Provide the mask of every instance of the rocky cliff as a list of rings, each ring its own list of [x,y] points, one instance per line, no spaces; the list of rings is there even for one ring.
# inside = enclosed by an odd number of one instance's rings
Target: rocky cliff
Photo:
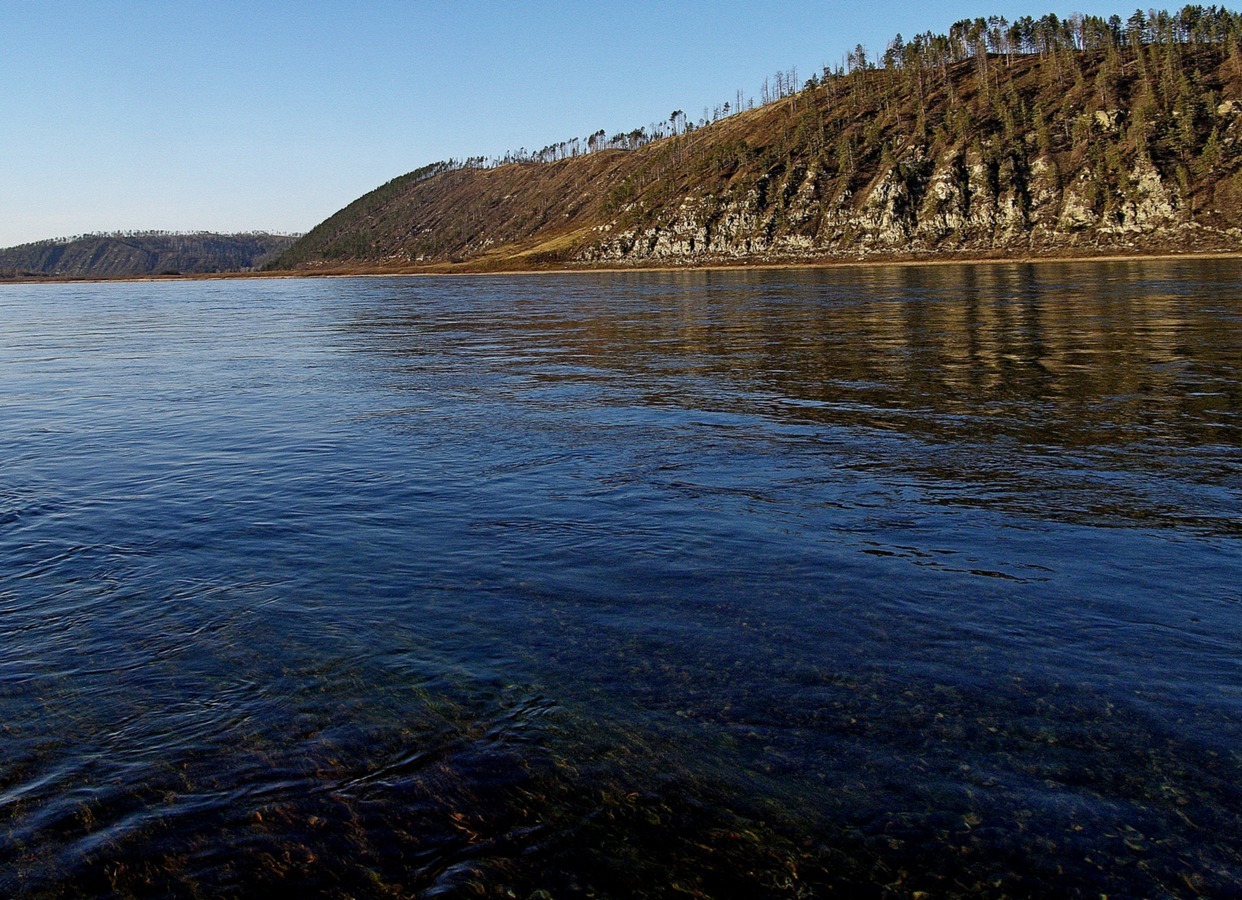
[[[405,269],[460,266],[476,269],[579,265],[654,265],[940,256],[1242,250],[1242,50],[1232,41],[1001,54],[981,51],[962,59],[833,73],[771,103],[673,134],[632,150],[608,149],[554,162],[520,162],[489,168],[444,167],[397,179],[324,222],[275,261],[274,266],[306,270]]]
[[[1188,214],[1193,197],[1176,189],[1147,156],[1137,157],[1122,175],[1130,185],[1126,193],[1103,205],[1093,193],[1098,174],[1088,166],[1064,182],[1054,158],[1039,156],[990,168],[978,154],[951,150],[932,160],[917,151],[881,172],[857,193],[842,189],[827,196],[815,167],[777,182],[779,201],[765,204],[764,190],[753,186],[741,196],[687,196],[675,210],[663,211],[648,223],[629,227],[610,221],[601,228],[601,240],[583,245],[577,258],[594,261],[659,262],[836,257],[900,256],[963,251],[986,253],[999,250],[1033,252],[1092,248],[1102,250],[1147,249],[1242,248],[1242,217],[1214,214],[1209,222],[1193,221]]]

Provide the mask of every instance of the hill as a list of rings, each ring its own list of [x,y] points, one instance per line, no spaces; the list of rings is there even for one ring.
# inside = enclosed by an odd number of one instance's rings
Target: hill
[[[437,163],[391,181],[327,219],[273,261],[270,268],[322,271],[533,268],[550,266],[693,264],[834,259],[1184,251],[1242,249],[1242,16],[1217,8],[1187,7],[1176,13],[1135,13],[1126,21],[1088,16],[963,20],[945,33],[895,39],[877,60],[859,47],[842,66],[801,83],[794,73],[779,73],[761,105],[728,104],[694,124],[675,111],[667,128],[588,138],[584,153],[578,139],[494,162]]]
[[[261,267],[293,243],[295,236],[275,235],[260,232],[238,234],[142,232],[144,233],[102,234],[41,241],[0,250],[0,277],[28,277],[89,278],[132,277],[167,274],[195,274],[250,271]]]

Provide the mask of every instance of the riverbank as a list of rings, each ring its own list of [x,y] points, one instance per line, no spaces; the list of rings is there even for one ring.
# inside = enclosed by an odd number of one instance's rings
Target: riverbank
[[[508,259],[503,266],[487,260],[480,261],[392,266],[326,266],[293,270],[128,276],[88,278],[35,275],[0,276],[0,286],[5,284],[145,282],[307,278],[514,275],[634,273],[638,272],[763,271],[794,269],[987,265],[1015,265],[1242,258],[1242,250],[1212,250],[1199,251],[1077,253],[985,254],[972,253],[960,255],[934,254],[868,255],[855,258],[839,257],[757,262],[716,260],[682,265],[631,265],[576,263],[569,264],[537,263],[513,265],[521,260]]]

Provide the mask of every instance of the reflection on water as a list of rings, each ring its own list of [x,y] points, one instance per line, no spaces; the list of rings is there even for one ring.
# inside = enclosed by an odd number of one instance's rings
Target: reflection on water
[[[479,307],[443,311],[397,305],[384,304],[385,331],[379,331],[373,309],[362,310],[365,341],[381,353],[421,355],[430,342],[466,354],[509,387],[518,378],[540,379],[546,386],[536,399],[571,401],[587,389],[622,391],[652,407],[681,407],[702,412],[756,414],[786,422],[877,429],[900,433],[903,461],[924,474],[1010,484],[1009,500],[1020,501],[1019,478],[1091,478],[1066,462],[1082,453],[1084,469],[1105,457],[1111,467],[1149,471],[1152,456],[1195,481],[1217,482],[1228,474],[1215,460],[1199,458],[1196,447],[1242,444],[1238,413],[1242,399],[1236,373],[1242,358],[1235,263],[1111,264],[869,269],[843,274],[806,272],[776,278],[769,273],[671,273],[656,293],[641,281],[645,276],[612,276],[609,286],[575,287],[571,300],[508,310],[498,323],[484,293]],[[1148,496],[1132,514],[1153,515],[1164,507]],[[610,305],[581,307],[596,292],[613,298]]]
[[[1229,894],[1242,876],[1242,673],[1238,668],[1242,319],[1237,261],[1184,262],[131,285],[9,287],[0,296],[0,791],[0,891],[26,895],[235,893],[295,882],[311,893],[399,896],[420,893],[795,895],[829,891],[1019,894]]]

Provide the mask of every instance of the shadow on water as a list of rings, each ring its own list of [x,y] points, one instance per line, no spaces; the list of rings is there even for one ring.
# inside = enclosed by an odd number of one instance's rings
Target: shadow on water
[[[0,891],[27,896],[197,896],[291,887],[329,896],[503,896],[1124,895],[1229,895],[1242,877],[1242,684],[1237,667],[1241,312],[1237,262],[1199,262],[562,276],[105,287],[67,317],[47,312],[60,295],[31,288],[0,317],[20,341],[0,355],[7,417],[0,495]]]

